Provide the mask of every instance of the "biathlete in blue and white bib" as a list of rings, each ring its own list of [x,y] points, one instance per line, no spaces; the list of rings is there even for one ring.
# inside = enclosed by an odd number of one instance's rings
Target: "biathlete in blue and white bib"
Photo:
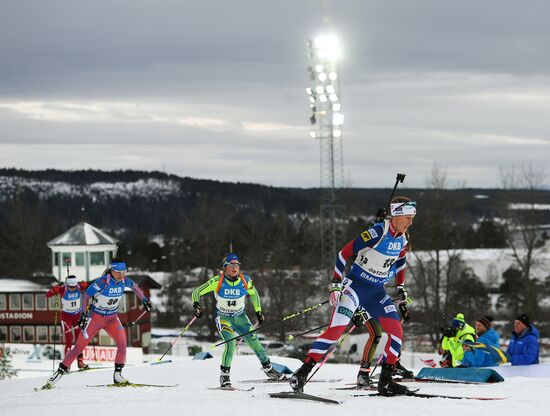
[[[384,361],[378,389],[383,395],[406,394],[406,388],[392,381],[391,377],[395,364],[400,353],[403,333],[400,313],[383,286],[395,277],[399,289],[403,292],[404,276],[408,241],[405,233],[411,225],[416,214],[416,203],[405,197],[398,197],[393,199],[390,205],[391,214],[389,219],[376,223],[347,244],[338,254],[329,299],[334,308],[328,329],[313,343],[302,365],[291,378],[291,385],[294,390],[301,391],[309,373],[316,363],[320,361],[344,332],[356,310],[361,306],[373,318],[377,320],[389,337],[384,350]],[[343,276],[347,261],[356,257],[347,275]]]
[[[52,388],[67,371],[71,364],[100,330],[104,329],[117,344],[117,352],[115,358],[115,368],[112,381],[116,384],[128,382],[120,373],[125,363],[127,339],[125,329],[119,319],[118,314],[118,306],[126,288],[131,289],[141,301],[145,311],[152,311],[152,305],[139,287],[133,280],[126,276],[127,268],[126,264],[123,260],[116,258],[112,262],[110,268],[107,273],[94,281],[83,294],[81,313],[78,325],[82,330],[81,334],[78,338],[75,347],[71,350],[60,364],[58,370],[50,378],[47,385]],[[91,300],[88,316],[88,304]]]

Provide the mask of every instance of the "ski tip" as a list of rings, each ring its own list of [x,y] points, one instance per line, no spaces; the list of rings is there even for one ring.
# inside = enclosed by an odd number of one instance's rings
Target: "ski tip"
[[[229,391],[241,391],[245,392],[254,390],[254,387],[246,388],[238,388],[233,386],[225,387],[217,386],[219,387],[208,387],[209,390]]]
[[[313,401],[330,404],[342,404],[343,401],[334,400],[319,396],[312,395],[297,391],[291,391],[293,392],[288,392],[270,393],[269,396],[273,398],[278,398],[297,399]]]
[[[170,360],[165,360],[161,361],[159,358],[159,360],[148,363],[151,365],[155,365],[171,363],[173,361],[169,359]]]

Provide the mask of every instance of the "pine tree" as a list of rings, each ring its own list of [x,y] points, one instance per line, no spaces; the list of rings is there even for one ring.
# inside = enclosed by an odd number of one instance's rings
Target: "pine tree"
[[[0,345],[0,380],[12,378],[17,376],[17,370],[12,367],[11,363],[11,354],[9,348],[5,348],[5,345]]]

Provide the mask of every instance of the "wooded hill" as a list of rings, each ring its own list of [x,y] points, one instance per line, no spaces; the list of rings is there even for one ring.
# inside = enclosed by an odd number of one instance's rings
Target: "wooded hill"
[[[51,266],[50,252],[45,243],[80,221],[87,221],[124,242],[118,254],[126,257],[130,265],[146,270],[177,270],[200,266],[217,268],[231,238],[248,267],[315,267],[319,259],[319,235],[320,189],[281,188],[245,183],[231,183],[180,177],[160,172],[84,170],[80,171],[0,169],[0,272],[4,275],[26,275],[38,272],[49,273]],[[503,210],[511,203],[550,204],[550,191],[479,189],[408,189],[404,187],[396,193],[409,196],[418,201],[418,214],[410,236],[416,249],[431,249],[435,245],[453,247],[502,247],[506,245],[502,228],[495,219],[504,217]],[[378,208],[386,205],[394,178],[388,178],[388,188],[352,188],[339,191],[338,200],[342,207],[342,245],[361,232]],[[550,210],[535,210],[537,224],[550,223]],[[423,230],[440,228],[441,239],[436,240]]]

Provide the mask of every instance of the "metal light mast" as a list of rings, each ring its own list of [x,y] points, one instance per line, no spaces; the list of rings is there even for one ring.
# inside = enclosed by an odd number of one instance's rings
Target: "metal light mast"
[[[320,36],[312,40],[307,40],[309,61],[308,72],[310,79],[310,87],[306,88],[312,112],[310,118],[310,122],[314,128],[310,133],[311,137],[319,140],[320,146],[320,170],[321,204],[320,208],[321,234],[321,268],[326,270],[330,280],[339,242],[340,230],[338,226],[338,220],[342,215],[342,206],[337,204],[337,190],[342,187],[343,177],[342,127],[344,120],[344,116],[341,110],[339,77],[337,65],[340,54],[338,39],[334,36]]]

